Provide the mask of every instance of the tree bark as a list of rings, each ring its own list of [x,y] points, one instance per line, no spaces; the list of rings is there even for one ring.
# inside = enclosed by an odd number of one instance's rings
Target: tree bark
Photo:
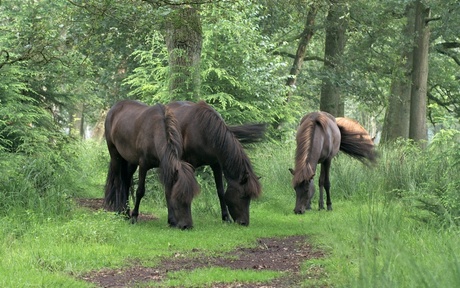
[[[313,3],[310,7],[307,17],[304,29],[301,36],[295,56],[293,65],[290,71],[290,74],[287,80],[286,85],[292,88],[289,91],[288,97],[292,95],[293,90],[295,90],[297,77],[300,72],[301,68],[303,64],[305,55],[306,53],[306,49],[315,31],[314,27],[315,19],[317,12],[317,6]]]
[[[388,99],[388,105],[385,116],[382,134],[382,142],[392,142],[399,138],[407,139],[409,136],[410,111],[413,58],[415,19],[415,6],[409,3],[406,7],[406,14],[407,22],[402,32],[404,39],[411,39],[406,43],[402,44],[401,53],[401,71],[397,71],[392,81],[389,98]]]
[[[326,20],[326,31],[324,64],[324,68],[327,75],[322,82],[320,104],[320,110],[327,112],[337,117],[344,115],[344,106],[343,101],[341,98],[341,90],[337,82],[337,75],[339,75],[341,57],[344,51],[346,39],[345,35],[347,22],[346,21],[344,6],[341,0],[334,0],[330,2],[328,14]]]
[[[415,16],[415,41],[416,45],[413,54],[413,69],[412,82],[413,86],[411,92],[410,119],[409,138],[415,140],[423,145],[424,141],[422,140],[427,140],[426,114],[427,92],[428,66],[428,55],[430,31],[426,19],[430,18],[430,10],[421,3],[421,1],[416,1]]]
[[[164,34],[169,56],[170,79],[169,90],[174,99],[181,100],[198,100],[200,93],[200,69],[202,42],[202,29],[200,17],[198,12],[194,7],[188,6],[181,6],[175,8],[169,15],[165,25]]]

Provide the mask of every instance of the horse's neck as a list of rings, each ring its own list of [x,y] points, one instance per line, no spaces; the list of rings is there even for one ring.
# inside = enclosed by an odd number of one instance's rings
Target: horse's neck
[[[232,143],[234,139],[229,139],[227,138],[224,145],[224,151],[219,151],[218,159],[223,171],[225,178],[236,179],[240,178],[243,173],[247,172],[251,172],[252,170],[249,164],[249,160],[244,152],[238,143]]]
[[[302,149],[301,154],[297,155],[296,163],[299,167],[296,167],[296,171],[305,171],[301,174],[311,179],[315,174],[316,168],[318,163],[322,161],[324,157],[323,152],[324,140],[321,133],[316,132],[312,133],[311,137],[308,141],[308,143],[300,149]],[[318,130],[318,127],[314,128]]]

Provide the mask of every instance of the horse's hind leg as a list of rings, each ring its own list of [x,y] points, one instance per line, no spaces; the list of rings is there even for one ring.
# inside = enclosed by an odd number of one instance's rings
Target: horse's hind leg
[[[219,164],[213,164],[215,165],[211,165],[211,167],[213,171],[217,193],[220,204],[221,210],[222,220],[226,222],[231,222],[227,206],[225,202],[224,195],[223,179],[222,174],[222,170]]]
[[[130,217],[129,202],[129,196],[130,190],[132,186],[133,180],[133,176],[137,168],[137,165],[128,163],[124,171],[122,176],[123,178],[123,182],[124,188],[123,188],[125,195],[127,208],[126,213],[127,213],[127,217]]]
[[[331,159],[326,159],[321,165],[321,170],[319,182],[320,190],[319,204],[319,208],[320,210],[324,209],[323,189],[324,190],[326,190],[326,200],[327,210],[332,210],[332,204],[330,194],[330,183],[329,176],[331,161]]]
[[[136,223],[137,222],[137,218],[139,214],[139,208],[141,200],[143,197],[145,193],[145,183],[147,170],[141,163],[139,166],[139,172],[138,187],[136,193],[135,201],[135,205],[131,214],[132,219],[132,223]]]

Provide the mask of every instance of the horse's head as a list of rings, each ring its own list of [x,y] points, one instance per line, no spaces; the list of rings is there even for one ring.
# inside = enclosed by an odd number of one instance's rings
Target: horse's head
[[[199,193],[199,186],[194,176],[194,172],[193,167],[189,164],[181,161],[181,169],[177,170],[174,179],[174,183],[168,200],[168,221],[170,225],[182,229],[189,229],[193,227],[191,208],[193,197]]]
[[[313,196],[314,192],[314,184],[313,180],[309,180],[311,181],[304,181],[300,183],[296,186],[294,187],[296,194],[296,202],[294,210],[295,214],[301,214],[305,213],[305,210],[310,210],[311,208],[311,200]]]
[[[170,225],[176,227],[180,229],[188,229],[193,228],[193,224],[191,210],[191,201],[185,201],[175,198],[177,199],[170,199],[170,203],[169,207],[172,214],[173,218],[168,220]]]
[[[241,180],[235,180],[227,179],[228,181],[227,189],[225,195],[225,201],[228,208],[230,214],[234,222],[244,226],[248,226],[250,221],[250,212],[249,208],[251,199],[259,196],[261,192],[261,186],[258,179],[255,175],[251,174],[245,173]]]
[[[294,210],[294,214],[304,214],[306,210],[311,210],[311,200],[314,194],[314,185],[313,178],[314,174],[307,180],[303,180],[299,182],[294,179],[293,184],[296,195],[296,202]],[[294,170],[290,169],[291,174],[295,175]]]

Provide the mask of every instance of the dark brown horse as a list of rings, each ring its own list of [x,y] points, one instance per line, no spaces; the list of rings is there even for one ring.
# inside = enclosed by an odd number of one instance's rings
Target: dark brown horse
[[[218,113],[209,105],[202,101],[198,103],[186,102],[174,102],[167,105],[174,113],[180,125],[183,138],[184,148],[183,159],[195,167],[209,165],[213,171],[216,186],[222,212],[222,219],[226,221],[230,220],[228,212],[234,221],[242,225],[249,225],[249,212],[250,200],[259,196],[261,192],[261,186],[257,177],[254,173],[251,163],[240,142],[237,138],[242,138],[242,141],[250,142],[260,136],[260,129],[266,130],[263,125],[253,125],[233,127],[228,127]],[[222,174],[226,177],[227,189],[224,193]]]
[[[159,167],[160,179],[165,187],[165,193],[168,206],[168,224],[182,229],[191,228],[193,225],[191,213],[191,204],[193,197],[200,191],[194,175],[194,170],[191,165],[181,160],[182,154],[182,136],[176,119],[166,106],[158,104],[151,107],[135,101],[125,100],[114,105],[108,113],[105,123],[105,135],[110,156],[110,163],[105,191],[105,205],[107,209],[122,212],[127,212],[129,191],[135,170],[139,167],[139,180],[135,200],[135,205],[131,215],[133,223],[137,220],[140,202],[145,193],[145,182],[146,174],[149,169]]]
[[[356,121],[346,118],[337,118],[337,121],[331,114],[324,112],[314,112],[304,116],[301,121],[297,131],[296,141],[297,145],[295,159],[295,169],[290,171],[294,175],[292,183],[296,192],[296,203],[294,211],[297,214],[303,214],[306,209],[311,209],[311,200],[314,194],[314,187],[313,178],[316,172],[316,168],[317,164],[321,163],[321,170],[319,182],[320,191],[319,204],[319,209],[324,209],[323,190],[326,189],[326,202],[328,210],[332,210],[332,204],[330,194],[330,185],[329,174],[332,159],[340,150],[364,163],[367,161],[374,162],[376,158],[373,141],[365,129]]]

